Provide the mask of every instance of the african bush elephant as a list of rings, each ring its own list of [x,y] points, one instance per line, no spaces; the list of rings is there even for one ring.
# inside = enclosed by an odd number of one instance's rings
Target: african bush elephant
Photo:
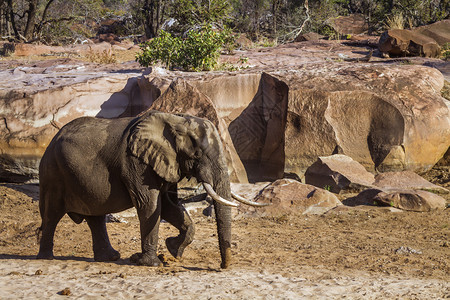
[[[170,253],[177,258],[181,257],[186,246],[192,242],[194,234],[193,222],[183,206],[169,195],[169,186],[185,177],[194,177],[203,184],[206,190],[214,200],[222,268],[226,268],[230,265],[231,251],[231,206],[238,205],[226,199],[231,199],[230,183],[222,145],[217,130],[210,121],[187,115],[177,115],[153,111],[149,111],[136,118],[106,119],[83,117],[75,120],[64,126],[55,136],[44,153],[39,167],[40,185],[40,213],[42,218],[40,248],[37,258],[53,259],[53,239],[57,224],[66,213],[79,225],[85,218],[92,233],[94,258],[97,261],[108,261],[120,259],[120,254],[112,248],[107,233],[104,215],[125,210],[132,207],[136,208],[140,224],[142,253],[135,254],[130,259],[140,265],[157,266],[161,264],[157,256],[158,233],[161,217],[179,230],[179,236],[166,239],[166,245]],[[238,201],[245,202],[245,199],[235,196]],[[253,202],[246,202],[251,205],[258,205]]]

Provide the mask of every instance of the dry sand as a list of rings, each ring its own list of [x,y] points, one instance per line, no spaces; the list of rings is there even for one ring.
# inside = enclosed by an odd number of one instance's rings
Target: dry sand
[[[131,264],[128,257],[139,250],[140,243],[137,217],[122,217],[128,223],[107,223],[112,245],[121,252],[123,258],[114,263],[93,263],[90,234],[87,224],[75,225],[68,217],[64,217],[57,229],[55,241],[55,254],[58,259],[50,261],[34,259],[38,249],[35,232],[40,223],[38,207],[36,186],[3,184],[0,188],[0,299],[61,299],[60,292],[67,288],[71,292],[69,298],[98,299],[128,299],[132,298],[153,299],[395,299],[450,299],[450,220],[449,210],[429,213],[393,212],[388,208],[363,207],[351,208],[344,207],[322,216],[285,216],[277,218],[241,218],[233,222],[233,266],[229,269],[221,271],[214,220],[195,212],[193,218],[196,223],[196,239],[186,250],[182,261],[173,261],[163,245],[165,238],[176,233],[167,223],[161,223],[160,238],[160,252],[165,261],[165,266],[157,268],[141,267]],[[398,250],[406,248],[406,253]]]

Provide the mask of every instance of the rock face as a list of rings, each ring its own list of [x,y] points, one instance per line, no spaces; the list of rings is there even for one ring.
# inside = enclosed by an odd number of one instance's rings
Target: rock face
[[[249,215],[260,216],[266,216],[279,217],[284,215],[301,214],[322,214],[335,207],[342,204],[335,195],[325,190],[290,179],[280,179],[265,187],[255,199],[256,202],[265,203],[271,203],[272,205],[260,208],[242,208],[254,212]]]
[[[379,49],[381,52],[388,53],[393,56],[415,56],[436,57],[440,57],[440,47],[446,43],[450,42],[450,20],[445,20],[429,25],[420,27],[412,30],[398,29],[389,30],[383,33],[379,41]]]
[[[305,182],[315,186],[328,189],[334,193],[338,193],[342,190],[356,190],[360,191],[369,187],[373,184],[375,180],[374,175],[369,172],[360,164],[349,157],[341,154],[336,154],[328,157],[319,157],[318,160],[307,169],[305,175]]]
[[[338,153],[347,155],[363,165],[369,171],[377,170],[384,171],[406,169],[416,171],[425,170],[432,167],[446,151],[450,141],[450,116],[448,107],[440,96],[434,92],[441,90],[443,83],[442,75],[435,70],[416,66],[387,68],[383,66],[355,65],[342,65],[330,67],[325,66],[317,72],[312,72],[313,66],[307,66],[300,72],[280,72],[278,78],[286,82],[289,87],[285,153],[285,172],[301,174],[319,157]]]
[[[33,67],[23,66],[0,71],[0,180],[25,180],[36,175],[38,160],[58,128],[77,117],[84,115],[107,117],[135,116],[149,108],[173,112],[186,112],[209,118],[218,126],[225,146],[234,180],[241,182],[272,181],[288,175],[292,178],[301,178],[307,169],[320,157],[341,154],[347,155],[370,171],[425,171],[439,161],[450,146],[450,108],[440,94],[445,79],[438,70],[425,66],[337,62],[325,61],[331,45],[321,41],[296,43],[273,49],[252,52],[249,61],[266,61],[268,66],[252,68],[238,72],[183,73],[154,68],[145,72],[133,65],[126,65],[122,69],[108,72],[100,65],[90,66],[71,61],[43,62]],[[320,46],[324,54],[318,50],[312,56],[306,47]]]
[[[217,110],[211,100],[197,89],[181,79],[175,79],[161,96],[154,101],[150,107],[150,109],[171,113],[184,113],[197,116],[212,121],[219,131],[224,148],[230,174],[230,180],[234,182],[239,182],[243,183],[248,182],[245,169],[236,153],[234,146],[227,128],[223,120],[219,118]]]
[[[83,66],[56,65],[48,67],[34,68],[21,67],[10,70],[0,71],[0,78],[9,78],[2,84],[7,84],[19,86],[26,82],[26,86],[18,90],[14,89],[0,89],[0,181],[21,182],[31,179],[37,179],[39,160],[50,141],[60,127],[77,117],[83,116],[116,117],[126,114],[126,110],[134,106],[133,101],[139,105],[139,96],[136,89],[131,89],[136,80],[137,73],[121,74],[109,74],[99,71],[88,76],[82,73]],[[55,80],[58,76],[62,77],[56,84]],[[48,86],[55,86],[49,90]]]

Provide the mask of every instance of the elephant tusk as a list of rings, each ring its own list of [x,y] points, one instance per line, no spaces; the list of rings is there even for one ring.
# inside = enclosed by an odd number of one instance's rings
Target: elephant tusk
[[[211,196],[212,199],[218,202],[228,206],[236,207],[239,205],[235,203],[227,200],[218,195],[214,190],[210,184],[203,182],[203,185],[205,189],[209,196]]]
[[[248,200],[238,195],[231,192],[232,197],[238,201],[240,202],[251,206],[260,207],[271,205],[271,203],[259,203],[251,201]]]

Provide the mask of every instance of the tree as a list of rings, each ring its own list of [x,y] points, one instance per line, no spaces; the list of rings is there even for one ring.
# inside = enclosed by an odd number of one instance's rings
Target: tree
[[[167,5],[166,1],[160,0],[145,0],[143,5],[143,9],[145,18],[145,34],[147,38],[153,38],[157,36],[159,32],[162,23],[163,23],[165,15],[165,10]]]

